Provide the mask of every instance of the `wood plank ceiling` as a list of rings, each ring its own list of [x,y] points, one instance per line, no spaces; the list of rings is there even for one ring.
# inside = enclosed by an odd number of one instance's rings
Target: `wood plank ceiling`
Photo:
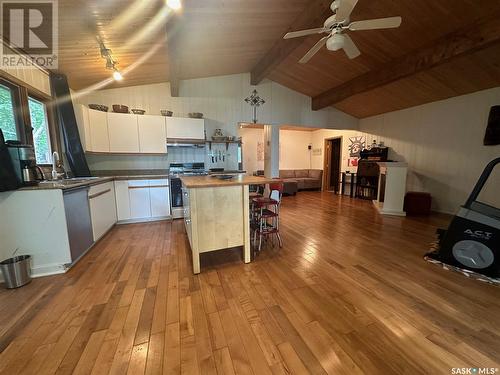
[[[161,47],[138,68],[128,74],[120,85],[144,84],[169,80],[169,59],[175,62],[177,79],[184,79],[250,72],[293,24],[298,17],[319,1],[295,0],[203,0],[184,0],[182,13],[167,16],[143,38],[138,37],[145,25],[151,25],[164,3],[159,0],[134,0],[94,1],[60,0],[60,70],[67,74],[72,88],[79,89],[109,77],[110,72],[105,70],[94,35],[99,34],[124,68],[135,62],[157,43],[161,43]],[[404,17],[400,29],[350,32],[362,55],[350,61],[342,51],[332,52],[322,49],[308,64],[302,65],[297,62],[320,37],[307,37],[271,71],[267,78],[306,95],[313,97],[426,45],[445,35],[472,24],[476,20],[500,11],[500,2],[496,0],[419,0],[360,0],[351,17],[351,21],[398,15]],[[336,108],[359,118],[404,108],[500,85],[500,43],[397,81],[350,97],[335,104]],[[168,27],[169,41],[176,49],[166,48],[165,35],[165,23]],[[115,27],[117,15],[126,19],[121,28]],[[131,15],[127,21],[125,14]]]

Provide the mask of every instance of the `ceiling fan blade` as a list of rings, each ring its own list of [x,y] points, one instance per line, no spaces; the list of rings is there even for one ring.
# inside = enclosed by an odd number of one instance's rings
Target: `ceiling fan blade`
[[[346,54],[349,58],[349,59],[353,59],[359,56],[361,53],[349,35],[345,34],[341,34],[344,36],[344,44],[342,48],[343,48]]]
[[[396,28],[401,25],[402,19],[399,15],[395,17],[381,18],[377,19],[358,21],[353,22],[348,26],[349,30],[353,31],[364,30],[381,29],[390,28]]]
[[[308,62],[326,43],[326,42],[330,36],[329,35],[322,38],[305,54],[299,62],[299,63],[304,64]]]
[[[299,31],[289,32],[282,38],[287,39],[288,39],[305,36],[315,34],[319,34],[328,31],[328,30],[322,27],[323,28],[318,28],[305,30]]]
[[[359,0],[340,0],[340,4],[339,7],[336,12],[336,18],[337,22],[343,22],[344,20],[348,19],[352,12],[358,1]]]

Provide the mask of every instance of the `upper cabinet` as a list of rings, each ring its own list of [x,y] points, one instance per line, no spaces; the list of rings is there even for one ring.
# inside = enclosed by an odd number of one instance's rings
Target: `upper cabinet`
[[[138,125],[137,115],[124,114],[118,113],[107,113],[108,119],[108,126],[110,149],[108,150],[112,153],[140,153]]]
[[[165,117],[161,116],[144,115],[137,116],[138,123],[139,145],[141,153],[167,153],[166,138],[167,140]]]
[[[167,139],[182,139],[205,140],[205,135],[204,119],[179,118],[150,115],[143,115],[125,114],[93,110],[83,105],[74,105],[75,114],[83,148],[87,152],[136,154],[167,154]]]
[[[85,151],[96,152],[110,152],[107,117],[107,113],[90,109],[83,105],[75,105],[74,109],[82,145]]]
[[[188,139],[205,140],[205,134],[204,119],[181,118],[173,117],[166,117],[167,131],[167,138],[172,139]]]

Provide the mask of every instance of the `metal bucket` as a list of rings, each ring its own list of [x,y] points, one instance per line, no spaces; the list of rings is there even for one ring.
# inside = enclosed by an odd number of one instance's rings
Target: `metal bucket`
[[[8,289],[21,287],[31,281],[31,265],[30,267],[31,255],[22,255],[11,258],[5,260],[0,263],[0,268],[2,272],[6,286]]]

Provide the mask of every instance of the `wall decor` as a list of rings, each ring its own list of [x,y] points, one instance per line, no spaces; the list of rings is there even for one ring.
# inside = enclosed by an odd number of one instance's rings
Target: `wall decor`
[[[313,148],[312,151],[312,155],[315,156],[321,156],[322,154],[322,149],[321,147],[319,148]]]
[[[253,123],[257,124],[257,107],[261,106],[261,105],[265,104],[265,100],[261,98],[258,94],[257,90],[253,90],[252,94],[244,100],[253,108]]]
[[[350,143],[348,147],[349,151],[349,155],[351,158],[360,157],[360,152],[365,148],[366,144],[366,137],[364,136],[356,136],[352,137],[349,137],[349,139]]]

